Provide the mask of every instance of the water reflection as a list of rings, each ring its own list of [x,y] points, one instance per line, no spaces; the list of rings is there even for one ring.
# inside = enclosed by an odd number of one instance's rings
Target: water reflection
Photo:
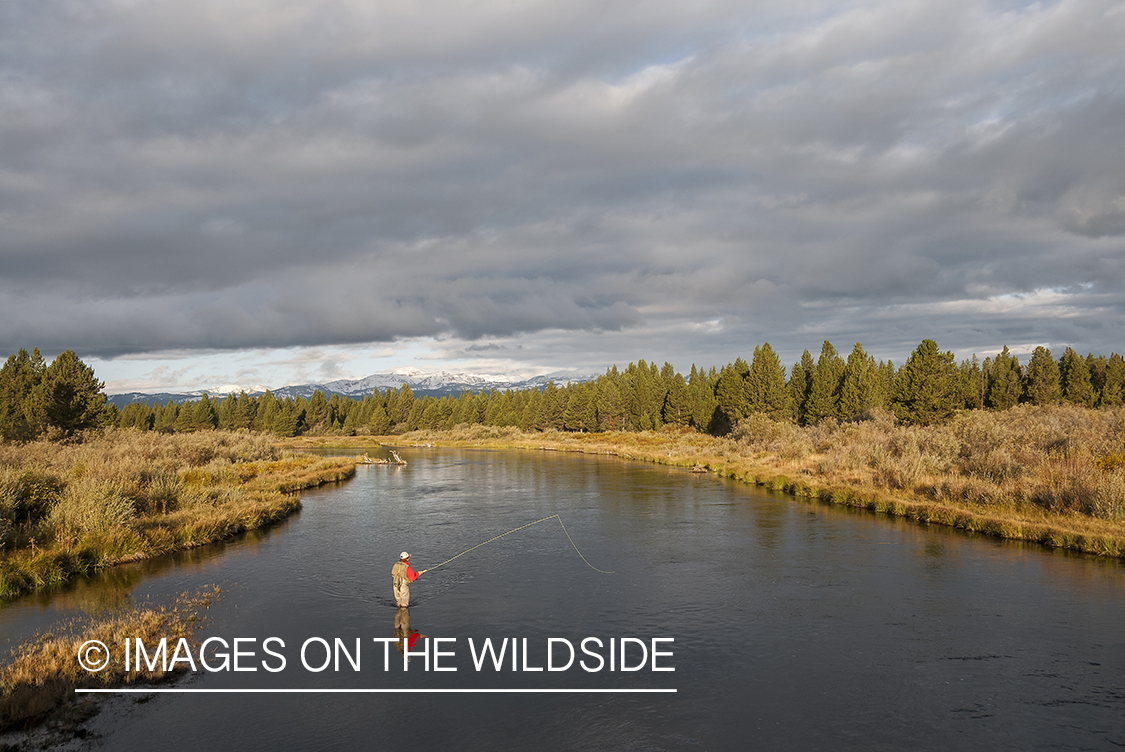
[[[415,646],[418,641],[427,637],[416,630],[411,630],[410,608],[401,606],[396,608],[394,627],[395,646],[402,655],[408,649],[411,653],[415,652]],[[414,659],[407,658],[408,663]]]
[[[38,592],[21,601],[22,605],[34,605],[44,608],[49,606],[66,611],[79,611],[94,615],[118,610],[132,604],[131,594],[144,577],[146,573],[136,568],[108,568],[94,578],[84,578],[73,581],[60,588]]]

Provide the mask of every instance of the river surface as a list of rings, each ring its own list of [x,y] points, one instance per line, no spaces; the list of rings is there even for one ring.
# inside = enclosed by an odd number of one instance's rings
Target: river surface
[[[423,448],[399,450],[408,466],[360,466],[354,481],[305,493],[300,514],[266,533],[164,559],[123,567],[62,592],[23,599],[0,609],[0,635],[14,641],[65,616],[150,599],[163,603],[176,593],[214,582],[226,590],[201,635],[242,640],[241,671],[200,671],[178,686],[194,689],[405,689],[443,692],[183,694],[121,699],[96,719],[105,749],[307,749],[500,750],[1119,749],[1125,745],[1125,569],[1120,562],[1062,553],[769,494],[707,475],[607,458],[541,452],[496,452]],[[507,530],[558,514],[585,561],[552,518],[476,549],[415,582],[408,626],[394,605],[389,571],[404,548],[417,569],[426,568]],[[416,655],[405,670],[397,647],[371,639],[416,634],[415,651],[444,637],[438,672]],[[520,660],[475,669],[469,638],[478,651],[483,639],[515,638]],[[360,651],[360,671],[345,656],[318,672],[328,653],[314,639],[301,665],[301,646],[312,637]],[[566,663],[566,645],[547,656],[548,638],[563,638],[577,649],[587,637],[598,638],[564,671],[531,670]],[[626,671],[609,670],[608,644],[627,637]],[[267,636],[284,640],[285,670],[261,649]],[[467,690],[615,690],[601,693],[463,693]],[[625,693],[637,689],[675,689],[676,693]]]

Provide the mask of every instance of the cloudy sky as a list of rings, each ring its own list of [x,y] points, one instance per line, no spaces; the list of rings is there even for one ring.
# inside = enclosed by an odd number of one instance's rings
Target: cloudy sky
[[[591,2],[587,0],[9,0],[0,5],[0,354],[37,346],[47,355],[71,347],[116,391],[320,381],[400,368],[522,375],[565,369],[594,371],[640,359],[721,366],[768,340],[789,364],[828,338],[845,353],[858,340],[877,356],[900,361],[927,336],[961,357],[1046,346],[1104,353],[1125,351],[1125,1],[1089,0],[1032,3],[941,0]]]

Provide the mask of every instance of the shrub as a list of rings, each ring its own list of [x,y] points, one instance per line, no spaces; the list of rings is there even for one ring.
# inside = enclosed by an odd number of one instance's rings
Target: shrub
[[[1125,519],[1125,476],[1119,471],[1104,476],[1096,491],[1088,509],[1088,513],[1094,516],[1116,521]]]
[[[21,494],[22,485],[19,479],[19,473],[8,468],[0,468],[0,527],[6,524],[9,530],[16,518],[18,505]],[[0,548],[3,548],[4,538],[0,536]]]
[[[1032,501],[1053,512],[1089,512],[1093,507],[1100,486],[1102,486],[1103,477],[1090,457],[1081,454],[1077,455],[1051,458],[1040,466],[1031,494]]]
[[[738,422],[728,437],[731,440],[746,447],[760,451],[767,450],[779,450],[794,441],[801,432],[797,426],[791,423],[775,421],[763,413],[754,413]]]
[[[981,478],[996,483],[1001,483],[1011,478],[1019,478],[1025,471],[1025,466],[1013,458],[1006,447],[995,447],[970,456],[962,461],[962,468],[968,475]]]
[[[134,500],[126,495],[120,484],[84,478],[69,485],[49,514],[48,523],[61,535],[102,534],[126,528],[135,516]]]
[[[183,482],[177,474],[160,468],[143,473],[145,482],[142,490],[143,500],[141,511],[145,513],[152,514],[158,511],[163,514],[175,510],[184,486]]]
[[[45,518],[59,496],[64,484],[54,473],[40,468],[32,468],[21,472],[9,470],[5,471],[5,477],[0,488],[0,503],[8,509],[9,520],[13,523],[33,523]]]

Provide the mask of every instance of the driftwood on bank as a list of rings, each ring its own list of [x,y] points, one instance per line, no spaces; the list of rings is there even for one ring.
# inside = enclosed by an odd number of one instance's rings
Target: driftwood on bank
[[[371,458],[365,453],[356,460],[357,464],[376,465],[405,465],[408,463],[400,457],[394,450],[390,450],[390,454],[393,456],[393,460],[382,458]]]

